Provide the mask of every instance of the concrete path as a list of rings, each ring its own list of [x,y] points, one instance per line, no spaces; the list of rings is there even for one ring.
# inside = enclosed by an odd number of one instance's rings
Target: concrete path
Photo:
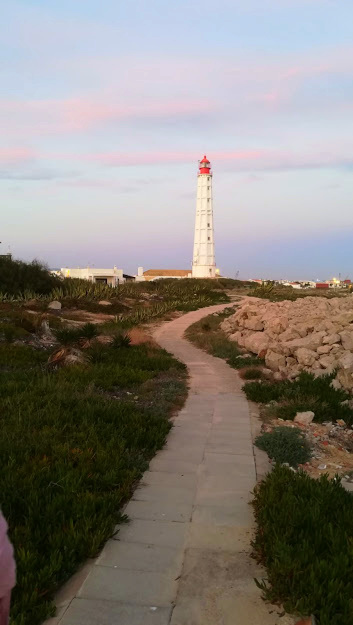
[[[83,582],[75,591],[75,598],[66,596],[58,616],[50,622],[70,625],[285,625],[292,621],[279,617],[279,609],[264,604],[253,578],[262,576],[262,572],[250,557],[250,541],[253,522],[251,508],[248,504],[256,479],[249,410],[237,373],[224,362],[195,348],[182,337],[187,326],[208,314],[223,309],[222,305],[189,313],[160,327],[154,335],[159,344],[187,364],[190,374],[190,392],[185,406],[176,418],[165,448],[156,455],[125,510],[132,522],[121,528],[115,539],[109,540]]]

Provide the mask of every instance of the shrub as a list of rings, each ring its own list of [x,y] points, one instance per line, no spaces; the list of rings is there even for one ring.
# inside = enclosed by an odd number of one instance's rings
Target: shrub
[[[117,334],[113,339],[112,343],[111,344],[112,348],[115,349],[126,348],[130,346],[131,342],[131,338],[128,334],[124,333],[120,333],[122,334]]]
[[[243,388],[248,399],[255,402],[266,404],[272,401],[278,402],[278,405],[274,405],[269,408],[268,413],[285,419],[293,419],[297,412],[311,410],[315,412],[314,422],[334,421],[339,418],[344,419],[348,425],[353,424],[353,410],[347,405],[341,403],[350,397],[345,390],[332,388],[331,384],[334,374],[316,378],[308,372],[301,372],[300,376],[293,382],[287,380],[271,383],[264,383],[252,382],[245,384]]]
[[[256,536],[253,544],[257,558],[266,566],[268,580],[257,583],[263,591],[266,599],[272,602],[281,602],[289,613],[295,613],[305,616],[314,614],[319,625],[351,625],[353,621],[353,497],[341,485],[338,479],[329,479],[325,475],[316,481],[303,472],[294,473],[289,469],[278,465],[256,488],[253,505],[257,524]]]
[[[60,283],[59,279],[49,273],[48,267],[36,260],[29,263],[17,260],[13,260],[11,257],[0,257],[0,293],[12,296],[18,296],[22,294],[26,291],[32,291],[36,294],[48,294]]]
[[[55,336],[59,343],[63,345],[71,345],[77,342],[80,337],[80,334],[77,328],[71,328],[65,327],[67,328],[54,329],[53,332]]]
[[[297,428],[283,426],[274,428],[273,432],[267,432],[258,436],[255,441],[256,446],[266,452],[271,459],[279,463],[287,463],[296,469],[299,464],[303,464],[310,460],[311,454],[310,447],[303,433]]]
[[[99,335],[99,331],[96,324],[91,323],[87,323],[77,329],[77,332],[79,336],[79,338],[84,338],[88,340],[91,340]]]

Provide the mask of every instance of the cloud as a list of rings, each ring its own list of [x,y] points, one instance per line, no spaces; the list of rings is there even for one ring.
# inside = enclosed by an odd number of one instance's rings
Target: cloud
[[[5,166],[10,165],[28,162],[35,158],[35,152],[29,148],[23,147],[11,147],[7,148],[0,148],[0,164]]]

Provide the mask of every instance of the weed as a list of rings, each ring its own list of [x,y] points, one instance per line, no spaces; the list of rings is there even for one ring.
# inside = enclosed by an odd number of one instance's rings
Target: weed
[[[314,614],[319,625],[350,625],[353,621],[353,559],[352,554],[353,532],[353,497],[341,485],[339,479],[329,479],[325,475],[316,481],[303,472],[293,473],[289,468],[278,466],[256,487],[253,505],[257,524],[256,536],[253,544],[257,558],[267,569],[267,581],[257,582],[268,601],[283,603],[286,611],[304,616]]]
[[[274,428],[273,432],[267,432],[260,435],[255,439],[255,445],[267,453],[270,458],[276,462],[281,463],[287,462],[292,467],[297,468],[299,464],[303,464],[310,460],[311,454],[310,447],[303,433],[297,428],[283,426]]]

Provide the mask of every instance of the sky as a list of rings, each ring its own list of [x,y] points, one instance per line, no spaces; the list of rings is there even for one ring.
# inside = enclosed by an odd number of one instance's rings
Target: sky
[[[70,266],[122,267],[127,273],[136,273],[137,268],[191,268],[198,160],[206,153],[212,164],[216,262],[223,276],[249,278],[325,279],[339,274],[353,278],[353,0],[179,0],[173,3],[162,0],[60,0],[3,0],[0,35],[0,250],[26,260],[38,258],[54,268]]]

